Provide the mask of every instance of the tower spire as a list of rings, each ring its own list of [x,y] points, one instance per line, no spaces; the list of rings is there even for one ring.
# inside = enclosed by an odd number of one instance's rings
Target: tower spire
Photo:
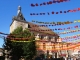
[[[17,15],[21,12],[21,6],[19,4],[18,8]]]

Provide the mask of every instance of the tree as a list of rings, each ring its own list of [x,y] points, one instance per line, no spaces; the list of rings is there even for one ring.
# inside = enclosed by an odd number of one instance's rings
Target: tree
[[[15,38],[28,38],[30,39],[26,42],[13,42],[10,40],[12,39],[6,38],[4,45],[3,44],[4,49],[8,49],[6,50],[11,51],[10,56],[11,54],[13,58],[17,58],[14,60],[18,60],[21,56],[24,56],[26,60],[27,59],[32,59],[36,54],[36,47],[34,39],[35,39],[34,35],[27,29],[23,30],[23,28],[21,27],[19,27],[13,31],[9,36],[8,34],[8,38],[10,35],[10,38],[12,37]],[[29,38],[29,37],[32,37],[30,38]],[[26,40],[27,39],[25,39],[25,40]],[[21,41],[21,40],[20,39],[20,41]]]

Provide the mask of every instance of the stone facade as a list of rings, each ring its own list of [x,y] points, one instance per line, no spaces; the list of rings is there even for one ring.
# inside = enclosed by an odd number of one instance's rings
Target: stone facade
[[[25,28],[28,28],[28,24],[26,23],[14,20],[11,26],[10,27],[10,33],[12,33],[12,31],[15,31],[13,30],[20,26],[22,26],[24,31]]]

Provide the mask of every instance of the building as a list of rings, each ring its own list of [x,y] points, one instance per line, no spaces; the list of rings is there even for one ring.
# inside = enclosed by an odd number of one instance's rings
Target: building
[[[12,23],[10,25],[10,33],[12,33],[12,31],[15,31],[13,30],[20,26],[22,26],[24,31],[25,27],[26,28],[30,29],[31,33],[35,34],[36,45],[38,46],[37,51],[38,49],[38,55],[39,53],[42,54],[47,54],[49,51],[49,55],[53,55],[54,50],[53,52],[54,48],[53,44],[54,46],[55,42],[59,42],[60,43],[61,42],[62,42],[58,35],[52,31],[47,27],[41,27],[43,26],[39,27],[38,26],[38,25],[32,23],[27,21],[26,20],[23,15],[21,11],[21,7],[19,5],[18,7],[17,16],[14,16],[12,19]],[[35,27],[32,26],[37,26]],[[57,45],[58,43],[56,43]],[[35,30],[37,31],[34,31]],[[41,30],[43,31],[40,31]],[[45,31],[44,32],[44,30],[45,30]],[[47,30],[48,30],[48,31],[47,32]],[[39,39],[41,40],[38,40]]]
[[[55,59],[54,55],[55,57],[55,52],[57,52],[57,58],[62,54],[67,57],[68,57],[69,53],[68,55],[68,51],[69,51],[70,54],[74,53],[73,52],[73,50],[63,50],[58,50],[66,47],[67,47],[67,44],[64,43],[63,45],[62,42],[60,38],[56,33],[52,31],[47,27],[41,27],[43,26],[39,27],[38,26],[38,25],[32,23],[27,21],[26,20],[23,15],[21,11],[21,7],[20,6],[18,7],[17,16],[14,16],[12,19],[12,23],[10,25],[10,32],[11,34],[14,30],[15,29],[20,26],[22,26],[24,31],[25,27],[26,28],[30,29],[31,33],[35,34],[35,38],[36,42],[37,50],[38,55],[42,54],[49,55],[53,55],[53,56]],[[58,51],[55,51],[56,48]],[[69,44],[68,46],[70,46]],[[35,26],[37,27],[34,27]],[[37,31],[34,31],[35,30]],[[43,31],[40,31],[41,30]],[[45,30],[45,31],[44,32],[44,30]],[[47,32],[47,30],[48,30],[48,31]],[[39,39],[39,40],[38,41],[38,39]],[[55,45],[56,45],[56,46],[55,47]],[[76,49],[75,50],[76,52]],[[2,56],[2,53],[1,54]]]

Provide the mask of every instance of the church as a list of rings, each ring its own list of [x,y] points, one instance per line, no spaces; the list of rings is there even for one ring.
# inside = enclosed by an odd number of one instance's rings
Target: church
[[[22,8],[19,6],[18,7],[17,16],[14,16],[12,19],[12,23],[10,25],[10,32],[11,34],[14,30],[15,29],[20,26],[22,26],[24,31],[25,28],[28,28],[32,34],[33,33],[35,35],[36,45],[38,46],[37,50],[38,54],[47,54],[48,51],[49,53],[49,55],[53,55],[53,52],[54,46],[53,46],[55,42],[61,42],[61,40],[60,40],[58,35],[54,32],[52,31],[47,27],[41,27],[43,26],[38,27],[38,25],[32,23],[27,21],[26,20],[23,15],[21,11]],[[37,27],[34,27],[35,26]],[[41,31],[40,32],[40,30],[41,30]],[[45,31],[44,32],[44,30],[45,30]],[[48,30],[48,31],[47,32],[47,30]],[[38,39],[39,39],[39,40],[38,41]]]

